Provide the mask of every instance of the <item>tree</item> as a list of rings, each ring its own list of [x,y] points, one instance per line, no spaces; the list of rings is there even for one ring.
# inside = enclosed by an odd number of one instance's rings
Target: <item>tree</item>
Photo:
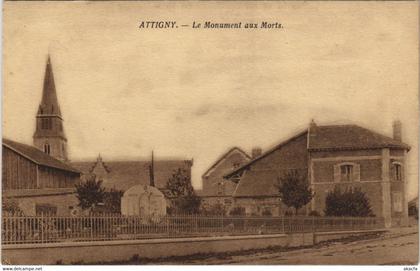
[[[76,191],[79,202],[78,206],[80,206],[83,210],[95,207],[98,203],[103,203],[105,190],[102,186],[102,181],[100,180],[96,181],[96,175],[92,174],[86,177],[86,181],[76,184]]]
[[[106,212],[117,213],[121,213],[121,199],[124,193],[123,191],[118,190],[114,189],[110,189],[109,191],[104,192],[103,202],[104,204],[104,209],[108,211]]]
[[[172,201],[173,206],[169,210],[171,212],[184,213],[198,213],[200,209],[201,200],[195,193],[193,188],[191,184],[191,179],[189,175],[185,169],[178,168],[169,179],[166,186],[167,192],[169,197],[174,199]]]
[[[305,175],[301,175],[297,170],[287,171],[279,180],[278,190],[282,201],[286,206],[295,208],[295,214],[297,214],[298,210],[302,207],[309,203],[312,199],[314,195],[311,188],[310,188]]]
[[[360,190],[360,188],[350,188],[343,192],[337,187],[332,191],[330,191],[327,195],[325,203],[325,208],[324,212],[326,216],[340,216],[363,217],[374,216],[373,212],[372,212],[369,200],[365,193]]]
[[[23,211],[20,208],[18,202],[14,199],[7,199],[3,197],[2,200],[2,210],[3,214],[19,215],[23,215]]]

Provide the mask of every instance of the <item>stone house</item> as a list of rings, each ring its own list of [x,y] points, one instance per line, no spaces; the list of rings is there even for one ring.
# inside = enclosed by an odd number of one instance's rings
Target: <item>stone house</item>
[[[395,122],[393,128],[394,134],[393,138],[386,136],[356,125],[341,125],[319,126],[313,121],[308,129],[283,142],[249,162],[225,175],[225,178],[238,183],[238,187],[233,196],[234,204],[245,208],[249,214],[256,211],[251,209],[260,206],[260,211],[265,208],[271,208],[273,214],[284,214],[285,210],[281,203],[275,201],[276,187],[279,178],[288,170],[297,170],[306,176],[315,194],[314,198],[303,212],[316,211],[322,215],[325,207],[325,200],[327,193],[337,187],[344,189],[351,187],[359,187],[368,197],[373,211],[376,216],[384,218],[387,226],[406,223],[408,212],[407,208],[405,168],[406,164],[406,153],[410,150],[409,146],[401,141],[401,122]],[[262,202],[262,197],[266,201],[272,200],[266,204]],[[235,193],[242,190],[248,193]],[[277,206],[273,207],[277,202]]]
[[[232,195],[236,187],[236,183],[224,179],[223,175],[251,160],[251,157],[244,151],[237,147],[233,147],[216,160],[205,172],[202,176],[202,190],[197,190],[197,193],[202,200],[202,207],[207,208],[216,204],[223,204],[228,210],[232,203]],[[254,155],[258,155],[258,148],[253,151]]]

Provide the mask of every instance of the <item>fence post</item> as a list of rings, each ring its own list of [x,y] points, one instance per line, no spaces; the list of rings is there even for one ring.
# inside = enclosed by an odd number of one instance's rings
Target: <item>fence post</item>
[[[167,235],[170,236],[169,221],[169,217],[167,214],[165,217],[166,231]]]
[[[41,229],[41,243],[44,243],[44,227],[43,222],[44,224],[43,219],[43,212],[41,212],[41,221],[40,225]]]

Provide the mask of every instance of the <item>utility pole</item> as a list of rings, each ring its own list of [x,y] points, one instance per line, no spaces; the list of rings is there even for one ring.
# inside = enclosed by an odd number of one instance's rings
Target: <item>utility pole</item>
[[[154,187],[155,186],[154,177],[154,154],[152,150],[151,164],[149,166],[149,179],[150,177],[149,182],[150,186]]]

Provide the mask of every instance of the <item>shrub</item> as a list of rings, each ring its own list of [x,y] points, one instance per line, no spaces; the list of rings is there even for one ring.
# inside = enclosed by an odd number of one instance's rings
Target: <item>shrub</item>
[[[222,216],[226,215],[226,209],[224,205],[220,203],[215,203],[217,204],[206,206],[201,206],[200,210],[200,214],[202,214],[208,216]]]
[[[374,216],[370,205],[369,200],[365,193],[360,190],[360,188],[351,189],[347,189],[345,192],[341,192],[339,188],[337,188],[332,191],[328,193],[326,199],[325,204],[326,206],[324,212],[326,216],[340,216],[363,217]]]

